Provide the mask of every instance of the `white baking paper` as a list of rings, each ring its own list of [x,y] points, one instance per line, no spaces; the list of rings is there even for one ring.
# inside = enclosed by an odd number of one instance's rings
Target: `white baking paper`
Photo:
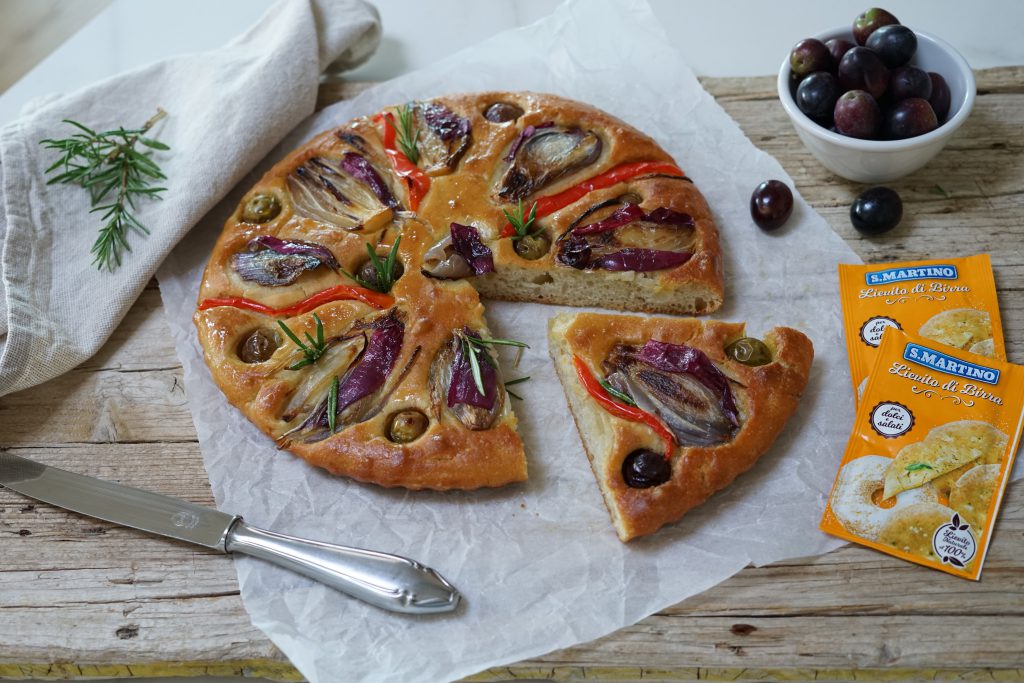
[[[465,604],[454,614],[419,618],[386,613],[271,565],[244,558],[236,561],[243,600],[253,620],[311,681],[453,679],[602,636],[717,584],[745,566],[822,553],[842,544],[817,530],[821,512],[854,417],[841,325],[835,264],[860,260],[799,196],[790,223],[774,235],[753,226],[747,209],[752,188],[769,177],[793,183],[775,160],[757,149],[698,83],[642,0],[569,2],[540,23],[506,32],[438,63],[379,86],[318,113],[299,128],[178,247],[159,274],[164,303],[184,369],[187,394],[218,505],[257,525],[281,532],[408,555],[439,570],[464,593]],[[651,135],[676,158],[706,196],[721,231],[727,278],[727,304],[714,318],[747,321],[754,336],[777,324],[803,329],[814,341],[816,359],[802,404],[774,446],[751,471],[680,522],[626,546],[616,539],[547,353],[546,322],[558,307],[489,302],[487,316],[492,333],[530,342],[520,370],[533,378],[516,389],[528,399],[514,403],[529,458],[530,482],[493,491],[440,493],[387,490],[330,476],[281,451],[224,400],[204,364],[191,321],[201,274],[214,240],[239,197],[267,166],[320,130],[399,101],[485,89],[548,91],[599,106]]]

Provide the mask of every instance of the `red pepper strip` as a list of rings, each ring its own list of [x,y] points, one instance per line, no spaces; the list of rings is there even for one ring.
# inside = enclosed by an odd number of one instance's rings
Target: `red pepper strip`
[[[383,143],[387,154],[397,175],[407,182],[411,210],[416,211],[423,197],[429,189],[431,184],[430,178],[403,153],[395,146],[396,130],[392,113],[383,113],[373,118],[377,122],[383,122]]]
[[[590,395],[608,412],[614,416],[645,424],[655,431],[665,443],[666,459],[670,459],[675,447],[675,438],[665,425],[655,416],[637,407],[617,402],[606,390],[594,376],[583,360],[578,356],[574,356],[573,363],[579,379],[581,383]]]
[[[556,194],[538,199],[536,217],[540,218],[551,214],[573,203],[593,191],[607,188],[643,175],[668,175],[678,177],[685,177],[685,173],[676,165],[668,162],[635,162],[620,165]],[[506,223],[500,234],[501,238],[515,235],[515,230],[510,223]]]
[[[199,310],[207,310],[214,307],[227,306],[245,309],[271,316],[282,317],[290,317],[307,313],[326,303],[342,300],[358,300],[380,310],[394,305],[393,297],[360,287],[345,285],[337,285],[314,294],[288,307],[276,308],[242,297],[228,297],[204,299],[198,306]]]

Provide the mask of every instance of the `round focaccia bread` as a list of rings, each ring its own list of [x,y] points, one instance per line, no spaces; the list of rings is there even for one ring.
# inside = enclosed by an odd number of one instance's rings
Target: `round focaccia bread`
[[[469,489],[517,482],[526,478],[526,461],[489,337],[478,294],[502,299],[698,314],[719,308],[723,294],[722,260],[712,215],[698,189],[651,138],[591,106],[549,95],[526,93],[483,93],[454,96],[389,108],[375,116],[355,119],[322,133],[275,164],[243,198],[216,243],[202,280],[195,322],[208,367],[230,402],[282,447],[331,472],[382,485],[437,489]],[[455,390],[469,357],[480,356],[485,394]]]
[[[880,499],[884,483],[885,472],[891,462],[891,458],[875,455],[865,455],[852,460],[841,468],[830,502],[832,512],[848,531],[868,540],[876,540],[881,529],[896,510],[921,502],[939,502],[938,492],[929,484],[903,491],[888,501]]]
[[[943,525],[949,523],[954,513],[949,507],[936,503],[922,502],[899,509],[892,514],[879,533],[878,542],[895,548],[906,553],[934,561],[940,560],[933,548],[932,539],[936,530]]]
[[[549,321],[549,349],[601,492],[620,539],[625,541],[657,531],[661,526],[677,520],[751,467],[767,451],[796,408],[807,381],[814,353],[811,341],[799,331],[781,326],[767,331],[762,340],[771,353],[770,362],[756,366],[745,365],[726,355],[725,347],[744,336],[745,324],[691,319],[643,318],[595,313],[559,314]],[[740,421],[733,433],[715,443],[704,446],[682,443],[677,439],[669,454],[668,478],[652,486],[635,487],[626,482],[623,464],[634,454],[645,450],[663,458],[665,443],[650,426],[611,414],[597,402],[581,381],[575,359],[579,358],[593,377],[611,379],[608,362],[622,346],[637,347],[651,341],[698,350],[726,378]],[[663,376],[651,376],[651,382],[664,387]],[[680,401],[685,406],[694,406],[693,395]],[[634,391],[631,398],[640,404],[638,392]],[[663,423],[669,424],[662,411]]]
[[[923,324],[918,332],[921,336],[944,344],[990,357],[994,357],[993,331],[990,316],[986,311],[969,308],[962,308],[948,310],[938,313]]]

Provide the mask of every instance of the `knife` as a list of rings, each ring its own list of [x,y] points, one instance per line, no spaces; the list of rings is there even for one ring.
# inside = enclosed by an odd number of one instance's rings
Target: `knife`
[[[240,517],[178,499],[70,472],[0,451],[0,484],[21,494],[77,513],[227,553],[240,553],[261,559],[296,572],[383,609],[410,614],[440,613],[455,610],[461,597],[457,590],[436,571],[410,559],[395,555],[293,537],[250,526]]]

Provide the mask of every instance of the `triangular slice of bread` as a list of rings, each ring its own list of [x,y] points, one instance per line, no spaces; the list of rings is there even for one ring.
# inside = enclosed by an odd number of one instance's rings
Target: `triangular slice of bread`
[[[745,336],[744,324],[681,318],[655,318],[593,313],[566,313],[549,320],[549,348],[589,460],[620,539],[624,541],[652,533],[664,525],[677,520],[752,466],[769,448],[797,407],[813,358],[813,346],[804,333],[780,326],[767,332],[763,339],[771,353],[771,362],[758,366],[743,365],[727,355],[724,347]],[[605,362],[618,344],[638,348],[650,340],[697,348],[725,375],[740,423],[727,441],[711,446],[676,444],[671,454],[669,479],[663,483],[643,489],[627,486],[622,467],[629,455],[643,448],[664,454],[664,443],[652,427],[611,414],[585,390],[574,366],[574,357],[579,357],[595,378],[605,378],[608,368]]]

